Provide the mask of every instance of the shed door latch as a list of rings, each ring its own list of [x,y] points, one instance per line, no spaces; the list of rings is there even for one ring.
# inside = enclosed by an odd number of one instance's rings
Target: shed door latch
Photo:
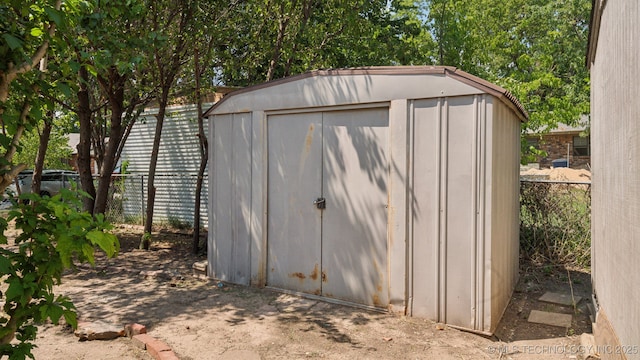
[[[326,199],[324,198],[318,198],[312,203],[319,209],[325,209],[326,207]]]

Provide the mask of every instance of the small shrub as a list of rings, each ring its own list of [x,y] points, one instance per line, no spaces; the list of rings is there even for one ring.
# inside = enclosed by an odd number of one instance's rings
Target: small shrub
[[[149,250],[152,238],[151,234],[148,232],[144,232],[144,233],[141,238],[141,241],[139,245],[139,249],[142,250]]]
[[[4,274],[3,280],[8,286],[4,293],[0,293],[0,298],[5,302],[0,315],[0,356],[7,355],[11,359],[33,358],[31,352],[37,331],[36,324],[41,323],[48,319],[55,324],[62,318],[73,327],[77,326],[75,308],[66,296],[56,296],[53,292],[53,286],[60,283],[63,270],[74,266],[75,262],[88,262],[94,265],[94,252],[96,247],[100,248],[110,257],[116,255],[119,250],[119,244],[116,236],[108,232],[112,227],[99,215],[94,218],[88,212],[80,212],[81,204],[78,193],[63,189],[61,193],[50,198],[41,198],[35,194],[24,194],[9,212],[7,218],[0,218],[0,244],[5,245],[0,248],[0,273]],[[8,246],[8,240],[5,234],[9,222],[15,220],[15,227],[22,231],[15,239],[15,246]],[[12,342],[14,338],[19,342]]]
[[[167,221],[170,227],[181,230],[184,230],[193,228],[193,226],[190,222],[182,220],[179,218],[170,216]]]
[[[591,245],[590,228],[590,186],[582,184],[539,182],[521,182],[520,243],[522,252],[524,257],[542,262],[584,269],[590,268]]]
[[[144,223],[143,220],[142,215],[129,215],[125,214],[124,216],[123,214],[123,222],[126,224],[135,224],[139,225]]]

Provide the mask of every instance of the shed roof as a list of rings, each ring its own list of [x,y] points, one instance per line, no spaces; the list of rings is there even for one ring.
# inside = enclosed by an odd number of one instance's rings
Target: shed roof
[[[242,94],[249,95],[257,91],[296,82],[301,82],[307,80],[318,80],[323,78],[352,77],[371,77],[389,75],[402,76],[406,75],[423,76],[427,75],[456,80],[459,84],[458,90],[463,89],[471,94],[472,89],[479,93],[487,93],[499,99],[514,111],[521,121],[527,121],[528,114],[522,105],[508,90],[456,68],[445,66],[387,66],[383,67],[369,67],[336,69],[316,70],[298,75],[275,80],[245,88],[232,92],[205,112],[205,116],[221,113],[229,112],[228,108],[237,108],[241,110],[234,112],[250,111],[245,107],[252,103],[248,97],[245,101],[239,101],[231,106],[235,99],[240,98]],[[333,92],[347,89],[348,95],[354,95],[353,90],[349,88],[349,83],[334,81],[330,84],[324,84]],[[439,96],[447,96],[446,91],[439,91]],[[398,90],[404,90],[403,84],[399,84]],[[301,91],[309,89],[302,87],[296,90]],[[385,89],[386,93],[392,92],[390,89]],[[278,109],[275,103],[273,109]],[[317,93],[312,95],[318,97]],[[285,102],[281,100],[282,105]]]

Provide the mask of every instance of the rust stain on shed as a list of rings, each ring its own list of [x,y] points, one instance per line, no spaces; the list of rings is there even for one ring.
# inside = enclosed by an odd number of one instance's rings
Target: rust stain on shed
[[[303,280],[306,278],[305,274],[299,272],[295,272],[290,274],[289,273],[289,277],[294,278],[294,277]]]
[[[315,127],[314,124],[310,124],[309,129],[306,136],[304,146],[304,150],[301,154],[300,160],[299,163],[299,171],[302,171],[304,168],[308,155],[309,156],[311,148],[313,141],[313,135]],[[300,177],[301,173],[299,173]]]
[[[305,149],[306,153],[309,153],[312,143],[313,140],[314,124],[310,124],[308,133],[307,134],[305,142]]]
[[[313,280],[317,280],[319,273],[319,267],[316,263],[313,272],[308,276]]]

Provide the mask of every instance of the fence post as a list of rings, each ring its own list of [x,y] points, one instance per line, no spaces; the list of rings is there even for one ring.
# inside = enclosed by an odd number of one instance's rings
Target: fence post
[[[140,175],[141,181],[141,218],[142,220],[141,225],[144,226],[145,222],[145,213],[144,208],[145,204],[144,197],[144,175],[142,174]]]

